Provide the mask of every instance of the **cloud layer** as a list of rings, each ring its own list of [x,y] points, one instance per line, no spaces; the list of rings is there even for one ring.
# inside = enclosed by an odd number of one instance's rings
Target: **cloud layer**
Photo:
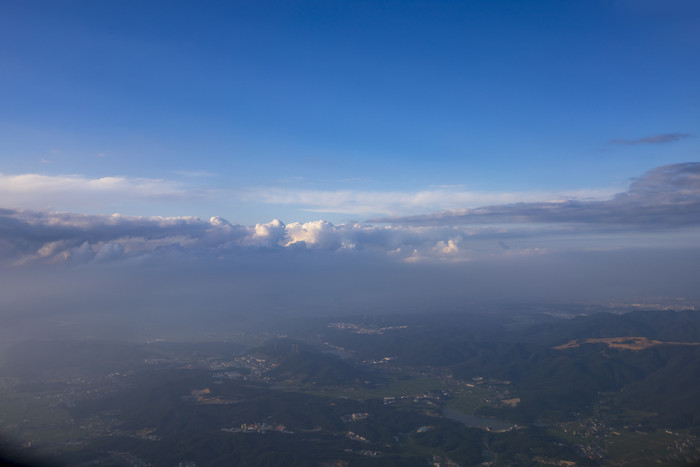
[[[608,141],[611,144],[634,145],[639,144],[662,144],[675,142],[682,139],[694,137],[695,136],[687,133],[669,133],[667,134],[662,134],[645,137],[634,139],[617,139]]]
[[[321,190],[268,186],[251,189],[217,188],[187,184],[170,180],[145,178],[112,177],[92,178],[75,175],[58,175],[26,174],[14,175],[0,174],[0,198],[3,207],[18,209],[84,212],[117,212],[126,209],[132,212],[143,212],[145,205],[152,211],[161,207],[177,212],[185,205],[193,205],[224,208],[232,204],[242,207],[249,205],[271,205],[285,211],[295,208],[305,212],[350,215],[360,217],[409,215],[448,209],[525,201],[560,199],[605,199],[615,194],[608,190],[581,190],[562,192],[489,192],[469,191],[460,186],[440,186],[413,192],[403,191]],[[196,174],[180,174],[186,176],[189,183]]]
[[[168,200],[182,202],[201,195],[187,190],[175,182],[160,179],[115,177],[105,177],[94,179],[76,175],[53,175],[31,174],[10,175],[0,174],[0,197],[5,207],[20,207],[28,209],[47,209],[70,205],[78,205],[88,209],[113,205],[135,200],[150,202]]]
[[[79,264],[120,260],[135,260],[159,256],[164,257],[200,256],[217,257],[245,254],[254,254],[262,250],[299,252],[303,251],[356,252],[404,257],[448,257],[459,251],[458,243],[464,236],[478,234],[459,229],[438,227],[375,226],[367,224],[351,224],[335,225],[322,220],[303,223],[296,222],[285,224],[278,220],[252,226],[233,225],[222,218],[214,217],[207,221],[196,218],[166,218],[88,215],[0,209],[0,251],[6,263],[18,265],[42,262]]]
[[[377,218],[370,221],[407,225],[469,225],[492,224],[567,224],[620,227],[639,229],[662,229],[700,225],[700,163],[692,162],[664,166],[653,169],[634,181],[626,192],[620,193],[609,200],[597,201],[566,200],[545,202],[523,203],[490,206],[474,209],[464,209],[409,217]]]
[[[700,226],[700,162],[658,167],[632,182],[628,190],[607,200],[571,200],[502,204],[473,209],[454,210],[419,216],[374,219],[370,222],[335,225],[324,220],[284,223],[278,220],[251,226],[235,225],[220,217],[204,220],[194,217],[141,217],[92,215],[10,209],[0,210],[0,254],[5,264],[67,263],[78,264],[120,261],[142,261],[150,258],[187,256],[217,258],[254,254],[261,251],[284,252],[299,254],[305,251],[327,252],[337,254],[371,255],[407,261],[468,261],[487,257],[542,254],[553,251],[602,250],[633,246],[660,247],[673,238],[675,243],[687,247],[698,247],[696,228]]]
[[[270,188],[251,190],[244,196],[247,200],[272,204],[301,206],[306,211],[322,213],[341,213],[357,215],[383,214],[388,215],[401,215],[469,206],[482,206],[488,204],[500,204],[527,201],[574,198],[579,199],[601,199],[610,197],[615,193],[604,190],[584,190],[561,192],[489,192],[467,191],[458,186],[444,186],[413,192],[395,191],[391,192],[344,190],[337,191]]]

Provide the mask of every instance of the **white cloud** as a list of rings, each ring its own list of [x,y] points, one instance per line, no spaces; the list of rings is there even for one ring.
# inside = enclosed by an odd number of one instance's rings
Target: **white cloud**
[[[255,251],[260,248],[282,251],[314,250],[331,252],[342,251],[401,259],[457,259],[473,255],[475,248],[484,249],[483,242],[493,242],[493,238],[504,235],[501,230],[489,227],[471,228],[408,226],[377,226],[366,224],[334,224],[321,220],[303,223],[297,222],[285,224],[278,220],[252,226],[234,225],[219,217],[203,220],[192,217],[133,217],[118,215],[94,215],[12,210],[0,210],[0,230],[7,257],[0,259],[15,264],[67,262],[73,264],[112,261],[150,256],[206,256],[217,257]]]
[[[80,175],[0,174],[0,198],[4,207],[37,210],[50,209],[77,212],[103,212],[107,210],[141,212],[145,203],[157,204],[170,210],[181,209],[182,203],[205,202],[223,207],[231,203],[248,203],[278,206],[281,212],[287,212],[290,208],[310,212],[359,216],[364,218],[376,216],[406,216],[431,212],[524,202],[582,199],[607,199],[615,193],[611,190],[586,190],[559,192],[492,192],[470,191],[458,186],[438,186],[416,191],[308,190],[262,187],[245,190],[197,185],[204,174],[186,175],[186,183],[173,180],[114,176],[92,178]]]
[[[505,204],[469,210],[462,209],[414,218],[396,218],[385,224],[352,223],[334,224],[324,220],[284,223],[279,220],[247,226],[233,224],[220,216],[205,220],[195,217],[135,217],[120,215],[93,215],[18,209],[0,209],[0,262],[7,264],[60,263],[77,264],[118,261],[154,257],[191,257],[214,258],[237,257],[262,250],[293,254],[310,251],[383,257],[407,261],[471,261],[476,259],[555,253],[559,251],[584,251],[591,248],[697,246],[700,164],[688,164],[660,167],[633,182],[630,189],[606,201],[573,201]],[[144,196],[179,193],[178,188],[157,180],[130,180],[116,177],[91,180],[78,177],[29,176],[0,176],[0,192],[42,194],[69,191],[68,185],[75,185],[73,193],[83,192],[95,197],[101,190],[112,194],[129,191],[142,192]],[[416,203],[434,203],[441,195],[409,196]],[[343,196],[339,196],[328,203],[341,203]],[[354,193],[355,199],[366,200],[362,195]]]
[[[545,201],[498,204],[474,209],[464,208],[447,210],[425,215],[378,218],[373,222],[388,222],[400,224],[427,225],[532,224],[545,225],[550,224],[600,226],[616,226],[634,230],[647,229],[679,228],[700,225],[700,161],[656,167],[632,182],[627,190],[605,200],[578,199],[564,200],[558,199]]]
[[[266,246],[273,247],[283,245],[286,243],[286,225],[276,218],[272,221],[264,224],[256,224],[251,230],[247,236],[243,239],[242,244],[256,246]]]
[[[93,209],[135,200],[145,201],[166,200],[180,201],[196,195],[175,182],[161,179],[114,177],[90,178],[77,175],[56,175],[24,174],[14,175],[0,174],[0,197],[4,206],[27,209],[45,209],[49,208],[70,209]]]
[[[328,249],[335,249],[341,246],[339,239],[342,234],[342,230],[325,221],[320,220],[304,223],[297,222],[286,225],[287,242],[285,246],[289,246],[298,243],[303,242],[307,245]]]
[[[337,213],[367,216],[374,215],[407,215],[429,211],[444,210],[521,202],[548,201],[567,199],[607,199],[616,193],[612,190],[585,190],[554,192],[493,192],[465,191],[462,187],[447,186],[412,192],[393,191],[325,190],[307,190],[272,188],[260,188],[248,191],[244,196],[244,200],[270,204],[295,205],[306,211],[322,213]]]
[[[439,252],[445,254],[453,254],[459,252],[459,248],[453,239],[451,239],[446,242],[442,241],[438,242],[436,247]]]

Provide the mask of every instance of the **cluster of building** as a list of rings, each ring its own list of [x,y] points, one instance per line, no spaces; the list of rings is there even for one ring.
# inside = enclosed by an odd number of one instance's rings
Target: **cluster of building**
[[[156,428],[142,428],[144,429],[137,430],[134,437],[141,439],[156,441],[160,439],[155,433],[156,432]]]
[[[356,441],[364,443],[369,443],[369,440],[364,437],[353,432],[348,432],[346,436],[350,439],[354,441]]]
[[[244,433],[258,433],[277,432],[282,433],[293,434],[293,432],[288,430],[285,425],[277,424],[272,424],[265,422],[257,422],[255,423],[244,423],[239,426],[241,427],[223,428],[222,427],[221,431],[237,433],[241,432]]]
[[[239,401],[224,399],[218,396],[214,396],[209,388],[205,388],[203,389],[196,389],[192,390],[188,396],[184,396],[181,398],[183,401],[187,401],[194,402],[198,404],[218,405],[223,404],[233,404]]]
[[[388,331],[392,331],[406,328],[409,326],[402,325],[402,326],[374,327],[369,328],[364,326],[353,323],[338,322],[336,323],[329,323],[328,326],[330,328],[344,330],[349,330],[357,334],[377,334],[381,335]]]
[[[345,449],[344,451],[348,453],[356,453],[365,456],[372,457],[376,457],[380,454],[381,454],[379,451],[363,449],[363,450],[356,451],[352,449]]]
[[[369,417],[369,413],[351,413],[353,414],[348,414],[341,417],[342,421],[346,423],[363,420]]]
[[[395,396],[387,396],[383,398],[384,405],[391,405],[401,401],[406,401],[414,403],[423,403],[432,406],[437,406],[441,400],[449,397],[449,393],[445,391],[438,393],[429,393]]]
[[[208,362],[207,368],[215,372],[214,377],[218,379],[241,380],[245,381],[251,378],[255,380],[267,379],[262,375],[271,369],[275,368],[278,364],[270,361],[262,356],[251,354],[236,355],[232,360],[225,361],[217,359]]]
[[[363,360],[361,363],[364,365],[379,365],[386,364],[394,360],[398,357],[391,356],[387,356],[382,358],[374,360]]]

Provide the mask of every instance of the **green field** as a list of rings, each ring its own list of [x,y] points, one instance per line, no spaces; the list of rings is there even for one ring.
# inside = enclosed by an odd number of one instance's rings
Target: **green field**
[[[424,394],[436,390],[450,390],[450,385],[446,385],[435,379],[424,377],[411,378],[401,379],[397,378],[385,385],[378,387],[369,387],[361,385],[354,385],[337,389],[332,387],[319,388],[317,385],[307,384],[298,386],[299,390],[309,394],[331,398],[346,397],[352,399],[381,399],[385,397],[395,397]]]
[[[659,465],[658,459],[669,455],[669,446],[673,445],[674,441],[678,440],[678,436],[670,435],[660,430],[650,433],[644,433],[626,430],[618,431],[621,435],[614,435],[607,439],[606,445],[610,463],[613,465],[635,465],[644,466]]]
[[[475,386],[473,387],[460,387],[460,389],[454,393],[453,397],[446,402],[446,406],[467,414],[474,414],[477,409],[485,405],[484,399],[488,398],[491,392],[486,388],[479,386]]]

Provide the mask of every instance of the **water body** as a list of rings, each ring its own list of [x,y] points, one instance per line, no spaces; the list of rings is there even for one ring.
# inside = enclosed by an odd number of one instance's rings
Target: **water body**
[[[445,417],[459,422],[469,427],[487,428],[491,430],[506,430],[514,428],[517,425],[508,421],[479,417],[461,412],[457,410],[447,408],[443,408],[442,413]]]
[[[341,358],[342,359],[348,359],[352,357],[352,354],[343,350],[331,349],[329,350],[324,350],[323,353],[332,354],[337,356]]]

